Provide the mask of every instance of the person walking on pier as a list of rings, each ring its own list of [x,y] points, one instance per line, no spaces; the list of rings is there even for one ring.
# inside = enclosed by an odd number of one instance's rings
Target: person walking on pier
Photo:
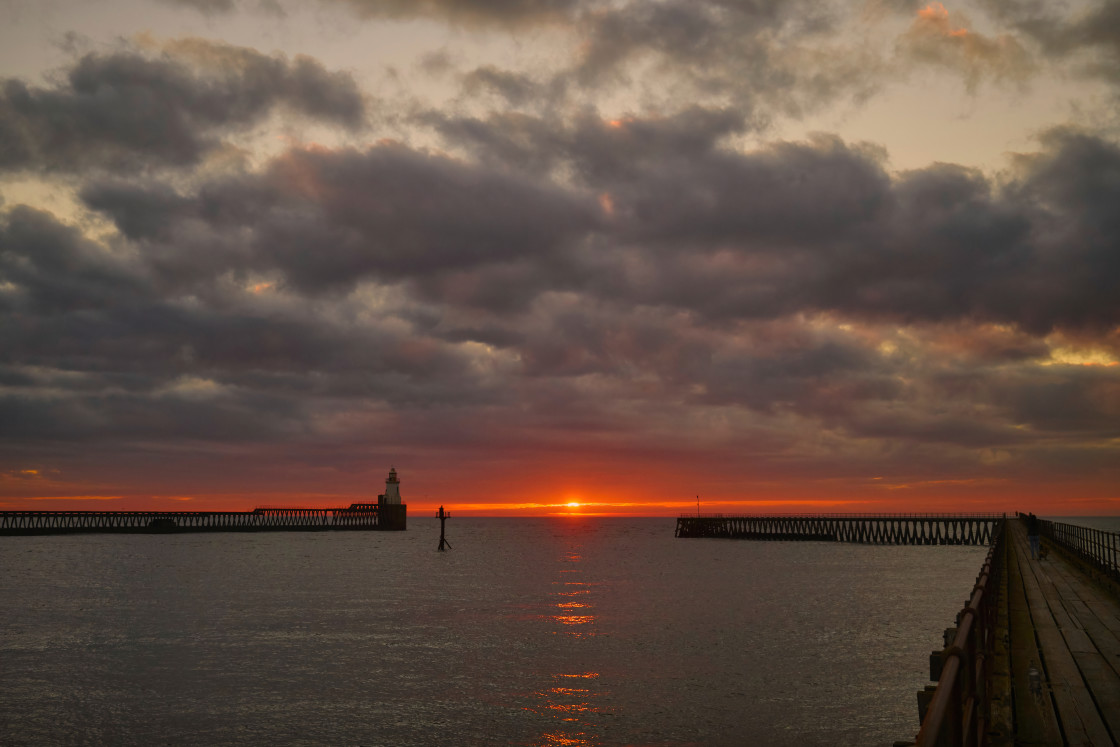
[[[1039,524],[1037,517],[1033,513],[1029,513],[1026,518],[1028,540],[1032,559],[1040,559],[1040,554]]]

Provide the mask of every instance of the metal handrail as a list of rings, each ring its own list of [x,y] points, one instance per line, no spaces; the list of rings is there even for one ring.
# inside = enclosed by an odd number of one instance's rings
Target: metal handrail
[[[787,519],[791,518],[802,519],[874,519],[895,520],[918,519],[990,519],[994,520],[1007,518],[1007,513],[829,513],[807,514],[765,514],[681,513],[678,518],[685,519],[765,519],[778,518]]]
[[[942,669],[938,684],[924,716],[916,741],[917,747],[930,747],[944,745],[963,745],[967,747],[983,744],[990,716],[990,706],[987,689],[992,667],[998,609],[1000,582],[1005,558],[1006,522],[1001,522],[997,529],[991,547],[979,574],[969,602],[957,616],[957,631],[953,641],[942,653]]]
[[[1104,573],[1111,579],[1120,582],[1120,532],[1112,532],[1076,525],[1039,519],[1040,536],[1045,537],[1055,544],[1064,548]]]

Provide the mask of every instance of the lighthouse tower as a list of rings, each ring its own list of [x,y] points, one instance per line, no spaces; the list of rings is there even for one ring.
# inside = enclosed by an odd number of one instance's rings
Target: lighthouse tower
[[[392,505],[398,505],[402,503],[399,488],[399,480],[394,466],[392,467],[386,481],[386,489],[383,498],[385,504]]]
[[[388,530],[405,530],[407,522],[407,507],[402,502],[400,494],[398,477],[394,466],[390,470],[386,483],[386,489],[384,494],[378,495],[378,528]]]

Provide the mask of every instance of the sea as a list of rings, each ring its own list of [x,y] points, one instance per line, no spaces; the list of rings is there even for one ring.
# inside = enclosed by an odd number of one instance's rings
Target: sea
[[[987,549],[980,547],[890,547],[832,543],[675,539],[673,518],[451,518],[446,524],[451,550],[438,552],[439,520],[412,516],[406,532],[231,533],[1,537],[0,549],[0,744],[17,745],[883,745],[913,737],[918,728],[916,692],[928,684],[928,659],[968,596]]]

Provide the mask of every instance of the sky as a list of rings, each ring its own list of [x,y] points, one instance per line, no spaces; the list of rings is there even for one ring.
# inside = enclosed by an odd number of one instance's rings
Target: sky
[[[0,0],[0,329],[0,510],[243,510],[262,505],[333,506],[374,499],[393,465],[414,516],[445,505],[462,515],[736,513],[1033,511],[1049,515],[1120,514],[1120,1],[681,0]]]

